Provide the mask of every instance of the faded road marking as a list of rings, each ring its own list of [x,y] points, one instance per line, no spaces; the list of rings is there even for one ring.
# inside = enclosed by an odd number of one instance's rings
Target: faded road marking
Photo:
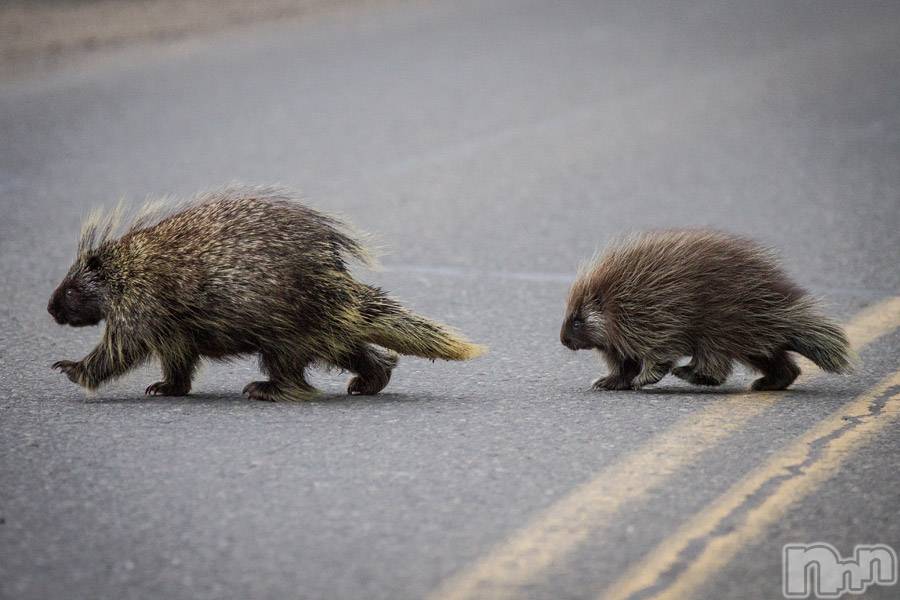
[[[646,497],[650,491],[663,485],[672,475],[778,401],[790,395],[783,393],[742,393],[724,397],[695,414],[688,415],[663,433],[650,439],[636,450],[601,471],[598,475],[543,511],[530,523],[473,565],[445,581],[429,596],[434,600],[473,598],[506,598],[520,596],[521,587],[539,578],[545,570],[576,548],[597,530],[607,525],[620,509]],[[853,349],[858,351],[900,326],[900,297],[893,297],[864,310],[845,326]],[[797,383],[808,381],[814,376],[803,374]],[[804,369],[815,368],[804,360],[801,364]]]
[[[872,438],[900,415],[900,370],[849,404],[842,407],[731,488],[658,546],[645,558],[634,565],[606,592],[599,596],[605,600],[674,599],[693,597],[700,586],[729,562],[743,548],[757,539],[794,504],[803,499],[834,475],[856,448]]]

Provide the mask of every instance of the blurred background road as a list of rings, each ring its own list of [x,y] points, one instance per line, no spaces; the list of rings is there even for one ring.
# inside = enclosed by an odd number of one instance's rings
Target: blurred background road
[[[896,372],[900,345],[900,4],[894,2],[549,2],[377,2],[205,29],[203,35],[137,35],[40,68],[10,50],[0,89],[0,592],[2,598],[496,598],[781,598],[781,549],[785,543],[829,542],[848,555],[856,544],[884,543],[900,550],[900,435]],[[342,396],[345,375],[316,372],[322,399],[302,404],[254,404],[238,394],[257,372],[253,360],[205,366],[189,398],[144,398],[156,367],[146,367],[88,397],[48,366],[87,353],[101,332],[59,328],[45,311],[47,299],[73,259],[79,223],[91,207],[164,194],[187,194],[234,180],[295,186],[317,207],[342,214],[379,238],[385,270],[360,276],[385,287],[420,312],[457,326],[492,352],[466,365],[403,359],[385,393],[372,399]],[[812,376],[785,394],[744,395],[753,375],[740,371],[720,390],[695,390],[670,377],[644,393],[592,393],[588,386],[601,370],[594,355],[566,351],[557,341],[565,294],[579,262],[615,236],[635,228],[707,225],[752,236],[779,249],[791,274],[853,328],[863,363],[852,377]],[[870,587],[868,598],[897,598],[898,587]]]

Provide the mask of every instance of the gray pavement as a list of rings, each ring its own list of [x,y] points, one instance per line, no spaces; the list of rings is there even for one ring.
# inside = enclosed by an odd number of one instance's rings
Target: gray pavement
[[[600,369],[593,355],[565,351],[556,339],[566,288],[579,262],[622,231],[659,226],[714,226],[754,236],[782,250],[788,270],[843,320],[900,290],[900,3],[697,2],[684,3],[502,2],[425,3],[361,11],[356,17],[259,26],[205,38],[102,52],[81,65],[0,86],[0,598],[419,598],[468,566],[605,467],[680,420],[747,386],[753,375],[739,371],[723,390],[699,391],[666,377],[655,392],[596,394],[587,389]],[[154,194],[186,194],[234,180],[302,188],[314,206],[340,213],[379,237],[385,270],[359,275],[388,289],[418,311],[455,325],[492,351],[468,365],[403,359],[384,394],[364,399],[343,396],[344,375],[314,373],[323,398],[304,404],[254,404],[238,394],[257,373],[253,360],[205,366],[188,399],[144,398],[142,391],[157,375],[146,367],[88,397],[48,366],[55,360],[80,358],[101,332],[60,328],[45,312],[47,298],[72,261],[79,222],[91,207]],[[892,333],[865,350],[857,375],[815,379],[766,411],[560,560],[517,595],[540,598],[594,598],[625,569],[766,458],[896,368],[900,333]],[[703,598],[780,598],[780,546],[789,541],[828,541],[847,554],[856,543],[888,543],[900,550],[900,439],[896,425],[864,445],[820,491],[804,500],[703,588]],[[897,589],[871,588],[871,597],[897,598]]]

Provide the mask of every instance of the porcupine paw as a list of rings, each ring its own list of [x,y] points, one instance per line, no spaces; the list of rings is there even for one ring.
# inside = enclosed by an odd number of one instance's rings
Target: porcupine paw
[[[672,374],[681,379],[694,385],[707,386],[718,386],[722,384],[722,380],[706,375],[699,373],[692,367],[685,365],[676,368],[672,370]]]
[[[51,368],[65,374],[72,383],[79,383],[78,377],[81,363],[65,360],[54,362]]]
[[[148,386],[145,391],[145,395],[156,396],[184,396],[189,393],[189,389],[190,388],[173,383],[164,381],[156,382]]]
[[[787,376],[773,377],[767,375],[754,381],[751,386],[752,391],[777,391],[786,389],[793,381],[794,377]]]
[[[620,377],[610,375],[605,377],[599,378],[592,382],[592,389],[609,391],[614,390],[629,390],[633,389],[632,383]]]
[[[281,395],[279,385],[271,381],[255,381],[246,385],[241,394],[247,395],[250,399],[273,402],[278,401]]]
[[[688,381],[694,385],[705,386],[717,386],[722,385],[723,381],[719,379],[706,375],[694,373]]]
[[[376,374],[368,374],[364,377],[360,375],[356,375],[349,380],[347,388],[348,395],[374,395],[381,391],[390,381],[391,371],[387,370],[382,373]]]
[[[694,374],[693,368],[687,365],[677,367],[672,370],[672,375],[673,375],[685,381],[689,381]]]

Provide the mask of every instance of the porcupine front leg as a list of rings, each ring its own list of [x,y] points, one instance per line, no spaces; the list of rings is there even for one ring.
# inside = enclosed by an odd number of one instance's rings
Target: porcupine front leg
[[[186,351],[182,353],[160,357],[164,380],[153,383],[145,389],[145,395],[168,396],[184,396],[189,393],[194,372],[199,361],[199,355],[192,351]]]
[[[642,363],[642,369],[635,379],[632,384],[633,389],[638,389],[645,386],[656,384],[671,371],[673,365],[673,361],[662,361],[658,362],[645,359]]]
[[[338,366],[355,374],[348,382],[347,393],[353,395],[374,395],[381,391],[390,381],[391,374],[398,361],[397,354],[369,344],[363,344],[337,362]]]
[[[276,402],[289,400],[298,401],[310,399],[318,393],[316,389],[305,380],[305,370],[311,361],[304,358],[284,356],[276,352],[267,350],[260,353],[260,366],[263,372],[269,376],[269,380],[251,382],[241,391],[251,399]]]
[[[92,391],[109,380],[119,377],[146,360],[150,354],[146,346],[108,328],[104,335],[104,340],[92,351],[80,361],[57,361],[51,367],[65,374],[73,382]]]
[[[639,360],[631,357],[626,357],[612,350],[602,350],[599,353],[609,369],[609,374],[593,381],[592,388],[596,390],[628,390],[632,389],[632,382],[641,370],[641,364]]]

